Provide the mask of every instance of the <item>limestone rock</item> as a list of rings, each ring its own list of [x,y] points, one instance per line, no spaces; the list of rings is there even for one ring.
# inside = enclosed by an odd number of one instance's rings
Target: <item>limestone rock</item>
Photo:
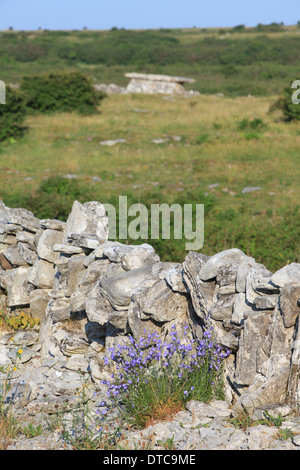
[[[48,305],[51,313],[52,320],[54,323],[58,322],[62,322],[70,319],[71,311],[70,303],[70,299],[62,297],[63,298],[51,299]]]
[[[300,263],[292,263],[280,269],[272,275],[271,280],[272,283],[277,286],[282,287],[286,284],[288,283],[295,282],[300,282]]]
[[[288,398],[292,405],[298,407],[300,400],[300,331],[299,316],[297,322],[295,329],[291,351],[291,362],[289,379],[288,384]]]
[[[108,275],[108,277],[113,276],[112,269],[110,269],[111,266],[108,260],[103,259],[99,259],[90,263],[86,269],[83,275],[81,282],[81,286],[88,286],[94,284],[96,281],[105,276]],[[117,266],[115,270],[115,274],[120,274],[125,271],[121,266]],[[85,262],[83,266],[86,266]]]
[[[42,234],[39,239],[37,246],[37,255],[42,259],[54,264],[58,257],[58,253],[53,251],[54,245],[62,243],[63,235],[61,231],[50,229],[46,229]]]
[[[41,221],[40,219],[40,224],[43,229],[49,229],[61,231],[64,231],[66,223],[62,221],[54,219],[42,219]]]
[[[244,260],[246,256],[241,250],[233,248],[233,249],[226,250],[212,256],[205,264],[201,269],[199,273],[199,276],[202,281],[206,281],[212,279],[216,277],[220,268],[225,265],[229,266],[233,264],[236,264]]]
[[[248,274],[246,278],[246,300],[251,304],[256,304],[259,295],[265,295],[263,291],[259,291],[259,286],[261,282],[265,286],[267,282],[271,279],[271,273],[265,268],[259,269],[253,268]],[[276,297],[275,302],[276,304]]]
[[[261,271],[261,270],[265,271],[265,267],[263,265],[256,263],[254,259],[251,257],[246,256],[241,262],[240,262],[237,270],[236,285],[236,291],[239,292],[245,292],[246,290],[246,280],[249,273],[254,270],[257,271]]]
[[[127,271],[137,269],[149,264],[152,264],[159,261],[160,259],[158,255],[156,255],[152,247],[149,247],[144,244],[139,247],[134,248],[130,253],[126,254],[122,257],[121,264],[123,268]]]
[[[46,308],[50,300],[49,293],[50,293],[50,289],[35,289],[30,292],[30,312],[32,317],[35,318],[39,318],[41,322],[44,318],[46,312]]]
[[[72,210],[67,220],[64,235],[64,239],[63,243],[67,244],[68,239],[71,234],[77,234],[81,235],[88,234],[96,235],[99,242],[102,243],[106,241],[108,237],[108,220],[105,213],[105,208],[101,203],[94,201],[87,202],[83,205],[76,200],[73,205]]]
[[[49,262],[42,259],[38,259],[34,265],[30,269],[28,277],[28,281],[32,284],[37,288],[46,289],[50,289],[53,285],[55,269],[53,264]]]
[[[127,87],[127,93],[140,93],[153,94],[176,95],[180,95],[185,94],[185,90],[183,84],[187,82],[192,84],[195,80],[182,77],[174,77],[165,75],[132,73],[128,73],[124,76],[131,79],[131,80]]]
[[[53,338],[59,348],[61,352],[64,356],[70,357],[77,354],[86,354],[89,344],[86,337],[84,329],[85,321],[83,322],[76,322],[74,326],[69,328],[62,323],[62,324],[58,322],[53,329]]]
[[[131,332],[135,338],[139,339],[144,336],[156,332],[161,332],[162,327],[161,323],[151,321],[151,317],[149,315],[145,315],[143,307],[144,301],[148,292],[149,286],[148,286],[141,290],[137,293],[133,294],[128,310],[127,319],[129,327]]]
[[[97,248],[97,253],[94,253],[99,257],[105,257],[109,259],[109,261],[116,263],[121,263],[124,256],[128,255],[133,251],[135,247],[132,245],[128,245],[122,244],[118,242],[111,242],[109,241],[105,243],[98,249]]]
[[[210,317],[218,321],[222,321],[226,319],[231,319],[233,311],[233,307],[235,300],[236,296],[233,294],[224,295],[220,294],[220,288],[218,284],[215,290],[213,299],[212,304],[208,312]]]
[[[89,363],[89,368],[91,372],[91,375],[94,381],[96,382],[104,380],[108,380],[111,378],[111,374],[104,362],[104,354],[98,353],[99,354],[94,354],[90,356]]]
[[[165,280],[174,292],[187,293],[188,293],[188,288],[184,280],[184,272],[182,264],[177,263],[177,264],[174,263],[170,268],[166,270],[164,277]]]
[[[252,313],[255,310],[253,304],[251,304],[247,301],[246,297],[245,292],[240,292],[235,296],[234,300],[232,312],[231,321],[234,323],[243,325],[244,321],[244,316],[248,314],[248,313]]]
[[[143,304],[143,313],[151,318],[153,321],[162,323],[171,321],[186,314],[187,308],[187,298],[182,294],[173,292],[169,287],[164,280],[162,280],[155,283],[145,294]]]
[[[75,246],[77,246],[81,248],[86,248],[91,250],[95,250],[99,245],[99,240],[98,240],[96,235],[91,234],[87,235],[75,234],[69,234],[68,238],[68,242]]]
[[[85,310],[89,321],[98,323],[101,325],[105,325],[108,321],[108,317],[110,313],[114,313],[114,310],[109,301],[103,296],[98,282],[96,282],[90,290],[85,302]]]
[[[35,248],[35,235],[32,233],[25,230],[18,230],[15,237],[14,236],[15,240],[14,244],[16,244],[17,240],[19,242],[25,243],[29,245],[30,249],[34,250]]]
[[[76,291],[81,283],[83,277],[86,271],[83,263],[84,261],[84,257],[79,256],[77,257],[73,257],[69,260],[68,265],[68,269],[66,275],[66,287],[65,294],[68,298]]]
[[[18,251],[20,255],[23,259],[26,264],[32,266],[38,260],[38,256],[35,250],[31,248],[29,244],[21,242],[18,242],[17,247]]]
[[[65,254],[66,255],[83,254],[84,252],[83,248],[75,245],[59,244],[55,244],[53,248],[53,251],[59,253]]]
[[[297,283],[285,284],[282,288],[280,293],[279,302],[280,311],[282,312],[284,325],[287,329],[295,324],[300,312],[300,306],[296,303],[300,297],[300,282]]]
[[[261,365],[261,369],[260,371],[264,376],[269,377],[275,374],[282,368],[288,367],[290,363],[293,340],[294,330],[293,328],[286,328],[284,324],[284,320],[279,308],[278,304],[272,313],[271,311],[270,322],[262,344],[262,353],[266,354],[265,360]]]
[[[268,379],[264,379],[262,378],[254,383],[253,387],[249,387],[248,391],[241,395],[236,402],[233,408],[235,414],[246,413],[251,415],[254,411],[255,408],[272,403],[284,402],[286,398],[287,385],[289,374],[289,367],[281,369],[274,375]]]
[[[189,290],[193,304],[194,309],[199,318],[206,318],[213,302],[216,283],[214,279],[204,282],[200,277],[200,273],[203,267],[208,260],[209,257],[200,253],[190,252],[186,257],[183,263],[183,278]]]
[[[108,300],[114,309],[121,310],[127,310],[130,303],[133,292],[138,288],[138,286],[148,278],[151,278],[152,274],[152,265],[147,265],[140,268],[132,270],[111,278],[100,280],[100,286],[102,295]]]
[[[85,312],[86,306],[86,301],[89,295],[90,295],[91,287],[90,285],[86,286],[80,286],[76,291],[72,293],[68,299],[70,311],[70,315],[77,313],[75,314],[77,314],[81,312]]]
[[[35,233],[41,229],[40,220],[34,216],[32,212],[26,209],[20,208],[12,208],[14,209],[9,208],[6,213],[8,222],[14,225],[19,225],[21,230],[24,229],[30,232]]]
[[[16,307],[20,306],[29,305],[30,301],[30,288],[28,284],[28,279],[30,268],[26,267],[19,267],[13,270],[8,271],[7,284],[7,305],[10,307]]]
[[[16,243],[16,238],[15,234],[11,235],[4,230],[3,229],[3,234],[0,233],[0,241],[1,245],[5,246],[6,245],[15,245]]]
[[[0,255],[0,265],[3,270],[9,270],[13,269],[13,266],[5,256],[2,252]]]
[[[13,267],[28,266],[26,261],[24,259],[20,254],[18,250],[18,246],[16,245],[11,245],[3,253],[5,257]]]
[[[239,348],[237,355],[236,378],[236,382],[241,385],[249,385],[253,382],[256,375],[260,359],[260,351],[267,332],[270,320],[270,315],[264,312],[254,312],[246,315],[243,332],[240,339]]]

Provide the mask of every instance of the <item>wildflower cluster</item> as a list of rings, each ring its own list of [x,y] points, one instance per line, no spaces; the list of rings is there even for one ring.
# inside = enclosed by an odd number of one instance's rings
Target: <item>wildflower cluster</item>
[[[125,341],[114,348],[109,349],[110,356],[106,359],[107,365],[111,360],[116,372],[111,377],[112,381],[108,380],[101,382],[107,386],[107,393],[109,398],[119,402],[126,412],[136,417],[146,413],[151,414],[160,407],[168,402],[182,407],[185,402],[192,399],[207,401],[222,392],[221,373],[223,360],[229,352],[221,349],[213,340],[213,330],[211,326],[205,330],[201,339],[188,338],[188,326],[184,326],[184,339],[180,340],[175,326],[172,328],[167,341],[163,341],[156,331],[137,340],[130,336]]]

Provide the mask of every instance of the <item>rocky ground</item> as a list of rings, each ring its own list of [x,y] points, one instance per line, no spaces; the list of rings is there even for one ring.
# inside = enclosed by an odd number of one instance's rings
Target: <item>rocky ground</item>
[[[300,450],[300,419],[288,405],[274,405],[268,409],[256,409],[254,415],[246,420],[238,416],[234,416],[232,408],[224,401],[213,401],[208,404],[192,400],[187,403],[186,409],[176,414],[170,421],[156,423],[143,430],[127,429],[117,421],[117,410],[112,409],[105,419],[101,422],[101,411],[104,401],[108,404],[105,389],[87,373],[80,373],[80,365],[84,371],[83,356],[73,356],[72,361],[65,362],[62,358],[42,359],[39,353],[38,332],[29,331],[3,334],[0,341],[2,347],[6,346],[7,355],[13,360],[10,368],[15,365],[4,402],[15,418],[21,431],[14,438],[5,440],[2,435],[2,447],[8,450],[68,450],[89,448],[92,437],[106,443],[108,437],[114,437],[113,447],[126,450],[216,450]],[[8,380],[8,374],[3,367],[0,376],[1,384]],[[22,352],[18,358],[18,351]]]

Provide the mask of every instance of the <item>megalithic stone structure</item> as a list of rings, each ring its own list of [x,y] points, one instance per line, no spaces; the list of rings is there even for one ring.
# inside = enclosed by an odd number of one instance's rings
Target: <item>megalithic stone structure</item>
[[[125,73],[125,77],[131,79],[127,87],[127,92],[130,93],[158,94],[169,95],[181,95],[186,93],[184,86],[185,83],[193,83],[196,81],[194,79],[176,76],[172,76],[155,74],[129,73]]]

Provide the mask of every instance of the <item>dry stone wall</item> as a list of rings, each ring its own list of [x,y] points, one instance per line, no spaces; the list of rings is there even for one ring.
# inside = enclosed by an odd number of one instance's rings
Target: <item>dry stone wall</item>
[[[40,319],[41,324],[38,334],[43,358],[63,357],[71,370],[81,367],[88,368],[93,378],[97,381],[106,377],[105,358],[110,347],[117,345],[128,333],[138,337],[157,330],[164,339],[175,324],[179,333],[187,323],[193,336],[201,338],[208,320],[213,326],[216,341],[231,351],[225,362],[225,388],[226,400],[236,413],[243,411],[250,413],[256,408],[286,401],[298,409],[300,401],[300,334],[299,330],[300,296],[300,264],[292,263],[273,273],[238,249],[229,249],[210,257],[200,253],[188,252],[183,262],[173,263],[161,261],[151,245],[145,243],[137,246],[122,244],[108,239],[109,227],[104,207],[101,203],[93,201],[82,204],[76,201],[66,222],[36,218],[29,210],[8,208],[0,200],[0,288],[10,310],[27,309],[32,316]],[[9,360],[0,350],[0,365]]]

